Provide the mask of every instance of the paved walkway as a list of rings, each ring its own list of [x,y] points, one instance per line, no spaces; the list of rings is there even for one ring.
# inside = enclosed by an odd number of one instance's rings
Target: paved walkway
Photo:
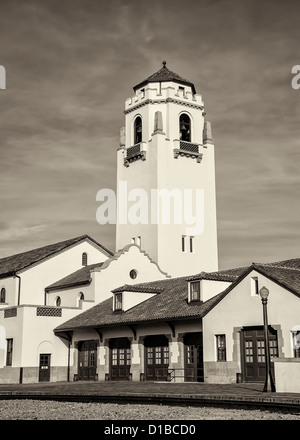
[[[300,393],[280,393],[262,392],[263,384],[225,384],[187,383],[143,382],[91,382],[82,381],[78,382],[67,382],[24,384],[0,384],[0,399],[32,398],[36,399],[65,400],[113,402],[165,403],[197,405],[238,406],[292,409],[300,412]]]

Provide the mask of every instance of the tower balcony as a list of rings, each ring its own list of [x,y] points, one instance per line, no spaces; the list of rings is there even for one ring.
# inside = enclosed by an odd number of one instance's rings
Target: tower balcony
[[[175,160],[176,159],[180,156],[190,157],[188,158],[196,159],[198,163],[200,163],[202,159],[203,154],[199,152],[199,146],[201,146],[201,144],[192,143],[187,141],[175,140],[174,139],[174,144],[175,148],[173,150]]]
[[[125,148],[124,162],[124,166],[128,167],[131,163],[137,160],[142,160],[142,161],[146,160],[147,143],[145,142],[140,142],[126,149]]]

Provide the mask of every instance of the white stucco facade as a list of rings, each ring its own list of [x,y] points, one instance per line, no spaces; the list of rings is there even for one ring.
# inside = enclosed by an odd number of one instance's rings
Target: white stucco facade
[[[191,86],[185,86],[183,91],[179,89],[180,85],[174,82],[149,83],[137,90],[135,96],[125,101],[125,126],[122,131],[121,144],[118,150],[117,166],[118,176],[118,205],[124,206],[124,200],[132,191],[139,190],[133,196],[134,200],[127,201],[128,210],[140,201],[140,190],[147,194],[148,201],[147,212],[142,208],[135,217],[139,223],[135,224],[125,221],[119,208],[116,232],[116,242],[117,250],[130,243],[133,238],[140,237],[141,245],[162,268],[173,276],[185,275],[188,269],[190,274],[196,273],[202,270],[209,271],[218,270],[217,243],[215,177],[214,148],[211,139],[204,139],[204,108],[201,95],[193,94]],[[139,148],[144,152],[142,158],[129,163],[126,158],[134,144],[134,126],[137,116],[142,119],[142,140]],[[185,143],[186,147],[182,146],[180,140],[179,120],[182,113],[190,117],[191,131],[190,142]],[[187,221],[184,200],[187,200],[187,189],[192,196],[193,216],[195,216],[197,206],[199,210],[198,222]],[[162,219],[161,215],[156,222],[151,216],[155,210],[155,199],[161,213],[165,208],[171,217]],[[195,146],[198,151],[195,155],[183,153],[184,148],[188,148]],[[153,190],[161,191],[159,200],[153,196]],[[182,236],[185,240],[184,251],[182,247]],[[123,188],[120,187],[120,182],[124,182]],[[174,194],[178,202],[174,203]]]

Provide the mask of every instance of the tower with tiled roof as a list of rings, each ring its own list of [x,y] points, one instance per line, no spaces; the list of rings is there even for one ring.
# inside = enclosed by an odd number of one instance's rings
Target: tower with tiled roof
[[[170,70],[164,61],[161,69],[133,87],[134,95],[125,101],[125,126],[121,130],[118,152],[118,189],[116,247],[119,249],[130,243],[135,242],[155,260],[161,268],[173,276],[202,271],[218,270],[215,183],[214,145],[212,141],[210,123],[206,121],[202,96],[198,94],[193,83]]]

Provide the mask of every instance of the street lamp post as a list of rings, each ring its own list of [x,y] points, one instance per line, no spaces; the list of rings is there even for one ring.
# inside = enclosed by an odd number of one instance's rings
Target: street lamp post
[[[263,392],[267,392],[271,391],[274,392],[276,391],[272,376],[271,367],[270,355],[269,340],[268,324],[267,307],[268,298],[269,294],[269,290],[265,286],[260,289],[260,294],[262,302],[263,308],[264,329],[265,349],[265,355],[266,371],[265,382]],[[270,377],[270,383],[269,379]]]

